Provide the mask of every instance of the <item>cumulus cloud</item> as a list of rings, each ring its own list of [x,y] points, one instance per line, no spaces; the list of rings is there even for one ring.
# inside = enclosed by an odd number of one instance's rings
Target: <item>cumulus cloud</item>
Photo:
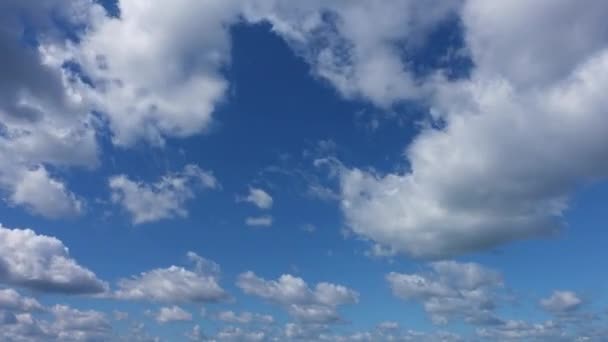
[[[273,220],[272,216],[266,215],[262,216],[252,217],[247,217],[245,220],[245,224],[249,226],[258,227],[268,227],[272,225],[273,221]]]
[[[252,204],[256,206],[261,209],[268,209],[272,207],[273,203],[273,198],[265,191],[261,189],[257,188],[249,188],[249,194],[241,200]]]
[[[606,98],[600,95],[608,83],[608,50],[605,37],[606,23],[596,15],[608,9],[603,2],[584,7],[575,1],[545,2],[512,1],[491,7],[485,1],[467,1],[461,12],[466,42],[475,66],[469,79],[448,82],[438,75],[431,100],[431,119],[434,123],[423,129],[406,151],[409,167],[396,173],[382,174],[347,168],[341,174],[342,209],[348,224],[354,232],[397,251],[417,257],[444,257],[493,247],[510,241],[548,235],[562,227],[568,196],[580,185],[605,177],[608,173],[607,163]],[[521,26],[522,22],[534,22],[541,26]],[[571,32],[581,32],[582,40]]]
[[[146,300],[169,303],[194,302],[213,302],[226,299],[228,295],[219,284],[219,265],[202,258],[191,251],[188,256],[195,262],[195,268],[192,270],[173,265],[167,268],[154,269],[129,278],[120,279],[117,284],[118,289],[113,293],[116,298],[128,300]],[[200,265],[213,265],[212,269]]]
[[[147,223],[174,217],[184,217],[189,214],[185,206],[187,201],[195,197],[194,189],[213,189],[218,187],[217,181],[211,172],[205,171],[192,164],[187,164],[181,172],[170,173],[165,175],[156,183],[147,183],[134,181],[123,175],[114,176],[109,179],[109,186],[112,191],[112,201],[121,205],[132,217],[132,223],[137,224]]]
[[[4,289],[0,289],[0,310],[5,310],[13,312],[26,312],[39,311],[43,309],[42,305],[35,299],[30,297],[25,297],[23,296],[13,289],[9,288]]]
[[[495,295],[496,289],[501,287],[502,283],[500,274],[475,263],[459,263],[452,261],[443,261],[430,264],[431,271],[427,274],[404,274],[391,272],[386,277],[394,295],[400,298],[411,300],[420,301],[433,322],[437,324],[447,323],[451,319],[463,319],[467,322],[477,324],[497,324],[501,322],[494,312],[496,301]]]
[[[417,1],[397,0],[386,2],[352,1],[310,1],[295,3],[278,0],[245,2],[244,17],[251,22],[269,22],[273,30],[287,41],[296,53],[302,56],[310,65],[314,75],[329,82],[346,98],[363,98],[381,107],[387,108],[399,101],[420,97],[424,91],[411,70],[407,67],[408,61],[400,52],[420,43],[432,27],[457,9],[459,1],[434,1],[422,3]]]
[[[23,171],[19,180],[13,184],[13,192],[10,197],[11,203],[25,206],[35,213],[51,218],[71,216],[79,214],[82,210],[82,203],[73,193],[66,189],[65,184],[55,179],[52,179],[44,167],[39,166],[38,168]]]
[[[205,131],[211,122],[212,113],[227,89],[227,83],[221,75],[220,68],[230,62],[229,24],[237,19],[235,1],[207,1],[203,2],[187,0],[152,6],[139,0],[123,0],[119,2],[120,16],[114,17],[106,15],[98,16],[73,54],[95,86],[88,95],[97,108],[104,112],[109,122],[115,144],[129,146],[140,140],[163,145],[165,137],[184,137]],[[124,39],[116,40],[117,35]]]
[[[344,286],[323,282],[318,284],[312,290],[303,279],[287,274],[283,275],[277,280],[266,280],[259,277],[254,273],[249,271],[239,275],[237,285],[244,293],[256,296],[283,306],[295,318],[302,322],[317,323],[328,323],[341,320],[336,308],[343,305],[357,303],[360,295],[355,291]]]
[[[52,0],[42,3],[35,1],[5,1],[0,4],[0,44],[5,52],[0,59],[0,76],[3,80],[0,90],[0,189],[8,193],[8,199],[11,204],[24,205],[34,213],[52,218],[77,214],[81,208],[80,203],[60,179],[49,177],[45,164],[64,166],[78,166],[91,167],[97,164],[97,144],[95,139],[94,118],[87,109],[86,102],[79,93],[80,84],[71,71],[57,61],[56,51],[64,46],[68,38],[57,22],[62,21],[66,26],[81,25],[86,22],[96,7],[86,0],[69,2]],[[24,32],[31,32],[38,44],[30,44],[24,41]]]
[[[540,304],[544,309],[552,313],[558,314],[562,314],[571,312],[579,308],[583,302],[577,295],[577,294],[571,291],[554,291],[551,296],[547,298],[541,299]]]
[[[162,324],[170,322],[185,321],[192,321],[192,314],[186,311],[180,307],[174,305],[170,307],[163,307],[159,309],[155,316],[156,321]]]
[[[248,312],[249,311],[244,311],[239,313],[235,313],[234,311],[229,310],[219,312],[216,316],[217,319],[224,322],[236,324],[243,324],[256,323],[269,324],[274,322],[274,318],[272,316]]]
[[[72,294],[95,294],[105,292],[108,288],[106,283],[98,279],[93,272],[80,265],[70,257],[67,247],[59,240],[53,237],[37,234],[29,229],[9,229],[0,225],[0,283],[28,288],[36,291]]]

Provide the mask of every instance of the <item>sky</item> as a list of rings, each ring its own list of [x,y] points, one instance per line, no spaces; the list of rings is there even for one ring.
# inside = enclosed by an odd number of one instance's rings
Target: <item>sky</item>
[[[148,0],[4,0],[0,5],[0,266],[0,341],[608,341],[607,204],[608,192],[608,28],[608,1],[540,0],[383,0],[203,0],[152,1]]]

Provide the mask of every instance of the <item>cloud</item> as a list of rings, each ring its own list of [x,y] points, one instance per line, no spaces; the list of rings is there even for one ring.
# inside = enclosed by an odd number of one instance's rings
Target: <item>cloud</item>
[[[245,224],[249,226],[260,227],[268,227],[272,225],[273,221],[273,220],[272,216],[266,215],[262,216],[254,217],[247,217],[245,221]]]
[[[69,255],[67,247],[59,240],[53,237],[37,234],[29,229],[9,229],[0,225],[0,283],[22,287],[42,292],[50,292],[70,294],[96,294],[105,292],[108,288],[106,283],[98,279],[94,273],[80,265],[73,259]]]
[[[563,215],[567,207],[569,196],[577,187],[608,176],[607,149],[606,98],[599,95],[608,84],[608,50],[604,35],[606,23],[597,17],[597,12],[608,9],[604,3],[584,7],[570,0],[557,3],[512,1],[495,8],[482,1],[467,1],[462,13],[465,38],[475,67],[469,79],[449,81],[438,75],[430,101],[432,122],[423,129],[406,151],[408,168],[383,175],[354,168],[341,171],[342,210],[351,229],[360,235],[402,253],[424,258],[440,258],[491,248],[511,241],[550,235],[564,226]],[[536,25],[523,27],[522,22],[540,23],[541,31]],[[580,31],[584,39],[569,33]]]
[[[554,291],[551,296],[547,298],[541,299],[540,304],[542,308],[552,313],[558,314],[562,314],[571,312],[579,308],[583,302],[577,295],[577,294],[571,291]]]
[[[316,285],[314,289],[310,288],[303,279],[287,274],[283,275],[277,280],[266,280],[259,277],[254,273],[250,271],[238,275],[237,285],[244,293],[256,296],[283,306],[292,316],[302,322],[317,323],[327,323],[339,321],[338,306],[357,303],[360,295],[355,291],[344,286],[323,282]]]
[[[228,86],[219,70],[230,62],[230,49],[229,24],[238,19],[234,1],[206,1],[180,0],[167,5],[147,6],[136,0],[122,0],[120,4],[120,17],[100,15],[92,22],[86,35],[73,53],[95,87],[87,94],[97,109],[103,112],[108,119],[114,144],[129,146],[141,140],[162,146],[166,137],[184,137],[203,132],[209,128],[215,107],[222,99]],[[117,35],[125,39],[116,40]]]
[[[79,83],[71,71],[56,61],[55,50],[61,49],[68,41],[65,30],[57,24],[59,20],[67,26],[78,26],[87,21],[93,8],[87,5],[88,1],[78,0],[69,2],[50,0],[43,4],[36,1],[4,1],[0,6],[0,44],[5,52],[0,58],[0,76],[3,80],[0,90],[0,189],[7,192],[9,204],[23,205],[36,214],[52,218],[79,214],[81,207],[80,203],[59,178],[50,178],[45,165],[92,167],[97,164],[97,144],[95,138],[94,117],[87,109],[86,101],[78,94]],[[36,41],[36,45],[24,41],[24,31],[32,35],[31,39]]]
[[[270,324],[274,322],[274,318],[272,316],[253,313],[246,311],[238,313],[228,310],[230,311],[222,311],[217,314],[216,317],[219,320],[227,323],[240,324],[259,323],[266,324]]]
[[[117,284],[118,289],[114,293],[115,298],[127,300],[145,300],[169,303],[206,302],[214,302],[226,299],[228,295],[225,291],[219,284],[219,268],[215,263],[206,260],[193,253],[189,253],[189,256],[196,257],[194,270],[190,270],[182,267],[172,266],[165,268],[154,269],[129,278],[120,279]],[[201,261],[214,266],[212,270],[200,267]]]
[[[156,321],[163,324],[170,322],[185,321],[192,321],[192,314],[179,307],[174,305],[170,307],[162,307],[155,316]]]
[[[261,189],[257,188],[253,188],[249,187],[249,194],[241,200],[253,204],[261,209],[270,209],[273,204],[273,198],[265,191]]]
[[[54,218],[78,215],[82,210],[82,203],[73,193],[66,189],[65,184],[50,177],[50,176],[44,167],[37,167],[36,169],[26,170],[21,174],[22,178],[17,181],[13,186],[13,192],[10,197],[11,203],[24,206],[28,208],[33,212],[49,218]]]
[[[244,7],[244,17],[251,22],[267,22],[271,24],[273,31],[285,39],[296,53],[304,58],[310,65],[314,75],[332,84],[343,97],[354,99],[362,98],[387,109],[399,101],[420,97],[423,92],[414,74],[407,66],[408,62],[401,52],[417,44],[426,36],[432,27],[457,9],[459,1],[436,1],[421,3],[416,1],[396,0],[388,2],[350,1],[311,1],[295,3],[289,3],[281,1],[257,1],[247,2]]]
[[[123,206],[132,217],[132,223],[137,224],[147,223],[174,217],[184,217],[189,215],[184,203],[195,197],[194,189],[198,188],[205,189],[213,189],[219,186],[212,173],[201,169],[197,165],[187,164],[181,172],[170,173],[165,175],[157,182],[152,184],[133,181],[124,175],[113,176],[109,180],[109,186],[112,191],[112,201]]]
[[[13,289],[9,288],[0,289],[0,310],[5,310],[13,312],[26,312],[39,311],[43,309],[42,305],[35,299],[30,297],[24,297],[17,292]]]
[[[404,274],[392,272],[388,274],[386,278],[394,295],[400,298],[422,302],[424,308],[434,323],[439,324],[447,323],[451,319],[463,319],[469,323],[484,325],[489,324],[498,324],[502,321],[494,315],[495,303],[495,291],[502,286],[501,276],[496,272],[474,263],[459,263],[452,261],[443,261],[430,264],[431,271],[427,274]]]
[[[71,308],[65,305],[56,305],[51,308],[51,312],[55,319],[52,325],[52,329],[56,331],[58,340],[98,340],[108,338],[111,328],[109,322],[103,313],[94,310],[82,311]]]

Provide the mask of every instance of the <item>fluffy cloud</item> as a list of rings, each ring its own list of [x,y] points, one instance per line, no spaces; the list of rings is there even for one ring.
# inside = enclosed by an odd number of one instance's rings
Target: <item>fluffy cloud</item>
[[[156,321],[162,324],[170,322],[185,321],[192,321],[192,314],[179,307],[174,305],[170,307],[162,307],[155,316]]]
[[[140,224],[178,216],[182,217],[187,216],[188,212],[185,206],[186,201],[194,198],[195,194],[193,190],[197,188],[210,189],[218,187],[218,183],[212,173],[201,169],[195,165],[189,164],[184,167],[183,171],[166,174],[157,182],[151,184],[133,181],[124,175],[110,177],[109,185],[112,192],[112,201],[121,204],[131,216],[134,224]]]
[[[249,188],[249,194],[241,200],[243,201],[251,203],[261,209],[268,209],[272,207],[273,203],[273,198],[265,191],[261,189],[257,188]]]
[[[337,321],[340,319],[337,309],[341,305],[357,303],[359,296],[357,292],[344,286],[323,282],[316,285],[314,289],[310,288],[303,279],[287,274],[283,275],[277,280],[266,280],[257,276],[254,272],[249,271],[239,275],[237,282],[237,286],[247,294],[256,296],[278,304],[286,308],[293,317],[300,321],[310,323],[327,323]]]
[[[227,299],[227,294],[219,284],[219,267],[214,263],[204,259],[190,251],[189,256],[195,263],[194,271],[181,267],[173,266],[151,270],[129,278],[119,280],[117,284],[118,288],[114,293],[115,298],[130,300],[147,300],[170,303],[189,302],[212,302]],[[211,269],[203,265],[213,265]]]
[[[329,82],[346,98],[364,98],[381,107],[389,107],[400,100],[418,98],[424,92],[415,76],[407,66],[409,62],[401,53],[419,44],[433,26],[455,11],[460,1],[434,1],[422,3],[408,0],[392,0],[388,2],[352,1],[309,1],[296,3],[280,0],[246,1],[244,8],[244,16],[251,22],[265,21],[270,23],[274,31],[286,40],[297,53],[305,58],[315,75]]]
[[[30,297],[24,297],[14,290],[15,289],[8,288],[4,289],[0,289],[0,310],[5,310],[13,312],[27,312],[38,311],[43,309],[42,305],[35,299]]]
[[[234,1],[205,1],[181,0],[164,5],[152,5],[140,0],[123,0],[119,2],[120,17],[100,16],[92,23],[89,31],[74,53],[76,58],[95,86],[88,96],[98,109],[105,113],[112,131],[114,144],[129,146],[142,139],[156,144],[163,144],[165,137],[183,137],[202,132],[210,125],[212,112],[225,93],[227,83],[220,74],[220,68],[229,62],[230,54],[229,23],[238,19]],[[125,38],[117,40],[117,36]]]
[[[107,290],[107,284],[97,278],[93,272],[80,265],[69,256],[68,250],[61,241],[53,237],[37,234],[33,231],[28,229],[10,229],[0,226],[0,283],[19,286],[42,292],[54,292],[72,294],[88,294],[101,293]]]
[[[483,1],[467,1],[461,15],[465,29],[465,36],[475,67],[469,80],[447,81],[438,75],[431,103],[432,124],[425,128],[407,149],[408,169],[384,175],[353,169],[344,170],[341,175],[342,208],[348,223],[354,232],[397,251],[418,257],[442,257],[484,249],[514,240],[548,235],[563,226],[563,216],[569,194],[580,185],[605,177],[608,173],[607,155],[608,117],[605,112],[607,101],[601,94],[608,84],[608,50],[605,37],[606,23],[596,15],[608,9],[604,3],[584,7],[574,1],[545,2],[511,1],[492,7]],[[546,29],[520,24],[534,21]]]
[[[247,217],[245,220],[245,224],[249,226],[258,227],[268,227],[272,225],[273,220],[272,216],[266,215],[262,216],[252,217]]]
[[[216,316],[218,320],[226,322],[235,324],[236,323],[241,324],[258,323],[269,324],[274,322],[274,318],[272,316],[253,313],[245,311],[240,313],[236,313],[233,311],[221,311]]]
[[[392,272],[388,274],[386,278],[392,290],[393,294],[400,298],[419,301],[423,303],[425,311],[429,314],[433,322],[437,324],[447,323],[449,319],[463,319],[469,323],[480,324],[497,324],[502,321],[494,315],[495,301],[495,292],[502,284],[500,275],[496,272],[473,263],[459,263],[451,261],[445,261],[430,264],[431,272],[427,274],[403,274]]]
[[[55,320],[52,325],[52,329],[57,332],[57,340],[102,340],[108,338],[111,330],[109,322],[103,313],[94,310],[82,311],[63,305],[56,305],[51,308],[51,312],[55,318]]]
[[[88,0],[66,1],[53,0],[42,3],[35,1],[4,1],[0,6],[0,44],[5,52],[0,59],[0,76],[3,80],[0,90],[0,189],[7,192],[11,204],[24,205],[34,213],[53,218],[75,214],[80,211],[80,204],[59,179],[50,177],[44,165],[77,166],[93,167],[97,162],[97,144],[95,139],[94,118],[87,109],[86,101],[79,94],[80,83],[70,70],[62,66],[63,62],[57,60],[56,51],[62,48],[67,40],[66,34],[57,23],[61,20],[67,26],[78,26],[86,22],[95,8]],[[31,32],[37,44],[25,42],[24,32]]]
[[[540,304],[544,309],[552,313],[558,314],[562,314],[571,312],[579,308],[583,302],[577,295],[577,294],[571,291],[554,291],[550,297],[543,299],[541,299]]]
[[[75,215],[80,213],[82,209],[82,203],[74,194],[67,190],[64,184],[50,177],[45,168],[40,166],[35,169],[26,170],[21,173],[21,178],[13,184],[13,192],[10,198],[11,203],[25,206],[35,213],[51,218],[70,216]]]

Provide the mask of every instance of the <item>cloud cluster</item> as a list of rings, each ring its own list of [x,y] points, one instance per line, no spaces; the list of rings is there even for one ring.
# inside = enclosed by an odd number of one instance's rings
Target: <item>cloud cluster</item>
[[[276,280],[267,280],[259,277],[251,271],[238,275],[237,286],[246,294],[253,295],[278,304],[284,307],[292,317],[301,322],[308,323],[331,323],[341,320],[337,308],[342,305],[358,303],[359,294],[355,291],[344,286],[323,282],[317,284],[312,290],[303,279],[287,274],[283,275]]]
[[[0,283],[22,287],[42,292],[52,292],[68,294],[97,294],[107,291],[108,285],[96,277],[93,272],[82,266],[69,256],[68,250],[61,241],[53,237],[37,234],[33,231],[28,229],[9,229],[0,225]]]
[[[432,83],[431,122],[405,151],[409,167],[398,172],[383,175],[358,169],[344,169],[341,175],[342,208],[348,224],[354,232],[397,251],[417,257],[444,257],[493,247],[510,241],[547,235],[562,227],[568,197],[578,186],[608,176],[606,100],[601,91],[608,85],[608,43],[604,34],[608,25],[596,15],[608,9],[604,3],[582,6],[574,1],[545,2],[511,1],[491,7],[486,1],[467,0],[459,13],[464,27],[465,41],[475,67],[469,79],[449,81],[440,75]],[[535,22],[531,27],[523,22]]]
[[[148,183],[133,181],[125,175],[112,176],[109,180],[109,186],[112,192],[112,201],[121,205],[132,217],[132,223],[137,224],[147,223],[174,217],[184,217],[189,213],[185,207],[186,202],[195,197],[194,189],[213,189],[218,187],[218,183],[211,172],[205,171],[196,165],[187,164],[182,171],[164,175],[160,180],[154,183]]]
[[[114,293],[114,298],[129,300],[148,300],[167,303],[202,302],[213,302],[226,299],[228,295],[219,283],[219,268],[216,264],[190,252],[189,255],[196,265],[193,270],[173,265],[167,268],[154,269],[129,278],[120,279],[117,283],[117,288]],[[205,267],[210,264],[213,268]]]
[[[394,295],[400,298],[422,302],[425,310],[430,316],[432,321],[437,324],[447,323],[451,319],[462,319],[469,323],[478,324],[496,324],[501,322],[494,313],[495,305],[495,291],[502,286],[502,280],[500,274],[475,263],[459,263],[452,261],[443,261],[430,264],[431,271],[427,274],[404,274],[391,272],[386,277]]]

